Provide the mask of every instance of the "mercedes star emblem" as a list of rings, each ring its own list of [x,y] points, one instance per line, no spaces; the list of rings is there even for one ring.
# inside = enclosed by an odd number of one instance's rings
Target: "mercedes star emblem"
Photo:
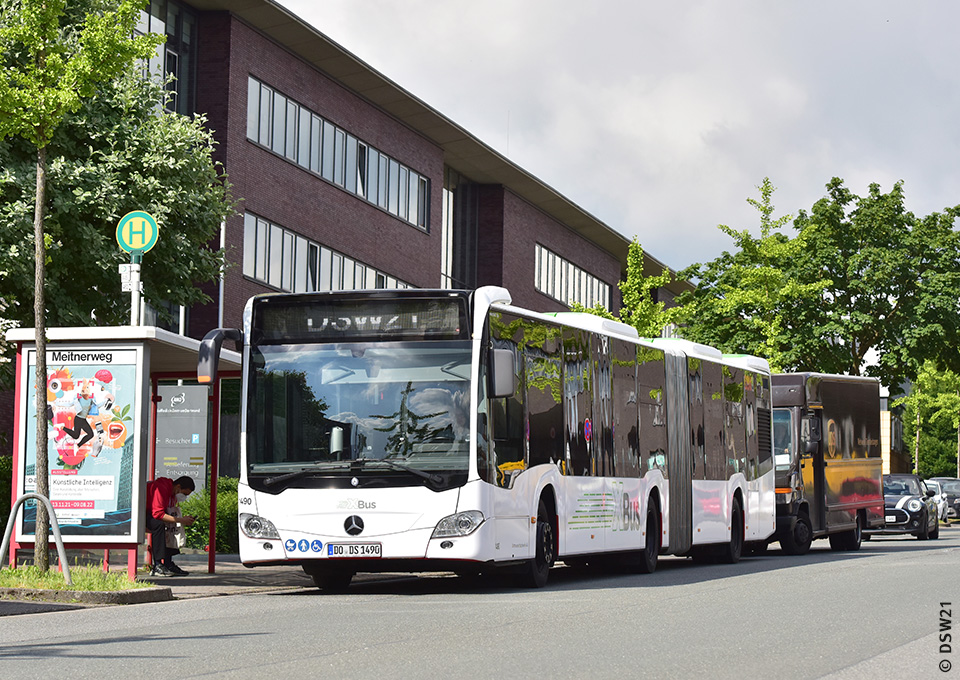
[[[358,535],[363,531],[364,525],[363,520],[358,516],[354,515],[349,517],[345,520],[344,526],[346,533],[352,536]]]

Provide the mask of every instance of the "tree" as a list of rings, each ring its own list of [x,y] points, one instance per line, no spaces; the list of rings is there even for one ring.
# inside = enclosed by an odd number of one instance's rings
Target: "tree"
[[[636,328],[641,337],[659,337],[664,329],[674,323],[678,312],[677,308],[667,308],[664,302],[655,300],[655,291],[671,282],[673,276],[667,268],[657,275],[646,275],[643,268],[644,251],[636,237],[628,247],[627,267],[626,278],[618,284],[623,300],[619,319],[599,303],[590,309],[576,302],[571,305],[571,310],[577,312],[586,312],[626,323]]]
[[[45,385],[46,381],[46,326],[45,268],[47,256],[44,223],[46,204],[47,149],[52,137],[67,114],[79,109],[83,99],[93,96],[98,84],[109,80],[135,60],[148,58],[158,41],[154,36],[133,37],[141,3],[128,0],[112,3],[91,0],[86,12],[79,11],[79,3],[67,10],[66,0],[5,0],[0,27],[0,48],[3,54],[3,76],[0,81],[0,138],[21,137],[31,144],[36,153],[35,194],[33,217],[35,275],[34,302],[36,341],[37,492],[48,496],[46,449]],[[38,503],[35,542],[35,564],[44,571],[49,567],[48,547],[49,519],[42,505]]]
[[[732,254],[725,250],[718,259],[706,264],[695,264],[680,273],[681,278],[698,280],[696,290],[683,293],[678,300],[683,337],[712,345],[727,352],[746,352],[766,358],[775,372],[796,366],[807,342],[804,334],[795,332],[798,320],[791,313],[805,303],[817,300],[829,281],[805,280],[795,268],[797,260],[807,248],[807,239],[803,234],[792,240],[780,231],[790,220],[790,215],[773,218],[772,196],[775,189],[768,177],[759,185],[760,199],[746,199],[760,214],[760,237],[755,237],[747,230],[738,231],[726,225],[718,225],[719,229],[732,238],[738,250]]]
[[[160,115],[167,92],[161,83],[144,77],[136,64],[115,79],[102,85],[96,97],[86,100],[79,110],[67,116],[49,143],[49,207],[45,222],[48,261],[47,286],[50,302],[46,317],[49,325],[71,326],[129,323],[129,296],[121,293],[117,265],[130,259],[116,244],[116,225],[125,213],[139,208],[155,215],[162,231],[156,246],[145,257],[142,275],[146,300],[162,311],[167,303],[188,306],[209,300],[195,283],[215,280],[223,265],[223,254],[205,247],[215,238],[221,223],[232,209],[228,186],[212,159],[215,144],[202,116]],[[32,200],[31,187],[34,173],[29,144],[16,138],[0,142],[0,270],[8,272],[0,281],[0,300],[28,300],[32,294],[32,269],[21,254],[29,245],[24,227],[25,206]],[[25,325],[33,322],[32,310],[16,303],[0,313]]]
[[[924,361],[931,358],[947,369],[960,370],[957,336],[960,325],[960,235],[954,227],[960,205],[919,219],[904,208],[903,182],[897,182],[889,193],[883,194],[878,184],[870,184],[867,196],[859,197],[844,187],[841,179],[833,178],[827,185],[827,196],[817,202],[809,214],[801,210],[794,226],[809,243],[797,265],[801,276],[829,280],[820,299],[799,310],[806,323],[805,331],[814,339],[798,366],[854,375],[871,374],[894,391],[906,381],[915,379]],[[875,354],[879,363],[871,363]]]
[[[793,224],[798,234],[792,239],[774,230],[786,220],[769,221],[767,181],[760,187],[761,239],[727,230],[741,248],[734,255],[726,252],[708,265],[694,265],[680,275],[699,278],[696,291],[679,299],[686,307],[684,336],[730,351],[768,355],[774,367],[781,370],[807,370],[856,375],[873,375],[894,390],[914,376],[928,357],[953,370],[960,368],[956,338],[960,323],[960,236],[953,225],[960,212],[960,206],[919,219],[905,209],[902,182],[885,195],[875,183],[866,197],[857,197],[836,177],[827,184],[827,196],[816,203],[809,214],[801,210]]]
[[[927,360],[921,367],[909,394],[895,401],[894,406],[905,406],[904,420],[905,428],[912,428],[914,468],[923,477],[960,475],[960,401],[960,375],[952,371],[939,369],[934,362]]]

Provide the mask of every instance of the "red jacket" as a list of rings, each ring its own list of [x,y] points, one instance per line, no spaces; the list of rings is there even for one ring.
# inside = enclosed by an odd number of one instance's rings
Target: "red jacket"
[[[173,505],[174,498],[173,487],[173,482],[170,478],[160,477],[147,484],[147,506],[148,510],[153,517],[159,520],[167,513],[167,508]]]

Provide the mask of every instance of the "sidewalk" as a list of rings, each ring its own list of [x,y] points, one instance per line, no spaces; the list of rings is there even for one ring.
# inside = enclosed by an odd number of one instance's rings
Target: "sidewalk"
[[[157,584],[156,588],[106,592],[41,590],[0,588],[0,616],[58,611],[91,606],[146,603],[246,594],[315,589],[315,584],[299,567],[287,565],[249,568],[242,566],[237,554],[216,554],[215,573],[209,573],[208,554],[197,551],[179,555],[175,559],[176,564],[188,572],[188,576],[151,578],[140,573],[137,579]],[[361,574],[354,578],[354,583],[410,578],[411,574]],[[67,556],[73,563],[91,563],[97,555],[85,552],[81,555]],[[126,563],[111,562],[110,571],[126,571]],[[141,556],[140,565],[145,564]]]
[[[204,553],[178,555],[174,560],[177,565],[190,573],[186,576],[152,578],[144,576],[138,578],[170,588],[174,599],[182,599],[274,591],[315,587],[311,578],[297,566],[269,566],[250,568],[244,567],[239,560],[239,555],[216,554],[215,573],[210,574],[208,568],[208,555]]]

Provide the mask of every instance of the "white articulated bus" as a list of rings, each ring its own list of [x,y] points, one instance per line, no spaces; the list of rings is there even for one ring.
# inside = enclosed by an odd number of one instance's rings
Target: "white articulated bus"
[[[285,563],[301,566],[322,590],[344,590],[356,572],[389,571],[519,572],[530,585],[543,586],[555,561],[578,564],[610,561],[653,572],[660,554],[692,555],[736,563],[747,545],[765,546],[775,529],[775,489],[772,451],[770,374],[766,361],[750,356],[725,356],[713,348],[680,340],[639,338],[633,327],[587,314],[543,314],[515,308],[504,288],[484,287],[474,291],[415,290],[263,295],[252,298],[245,308],[243,329],[212,330],[202,342],[198,372],[200,382],[216,381],[216,361],[225,338],[243,345],[243,402],[239,510],[241,562],[249,566]]]

